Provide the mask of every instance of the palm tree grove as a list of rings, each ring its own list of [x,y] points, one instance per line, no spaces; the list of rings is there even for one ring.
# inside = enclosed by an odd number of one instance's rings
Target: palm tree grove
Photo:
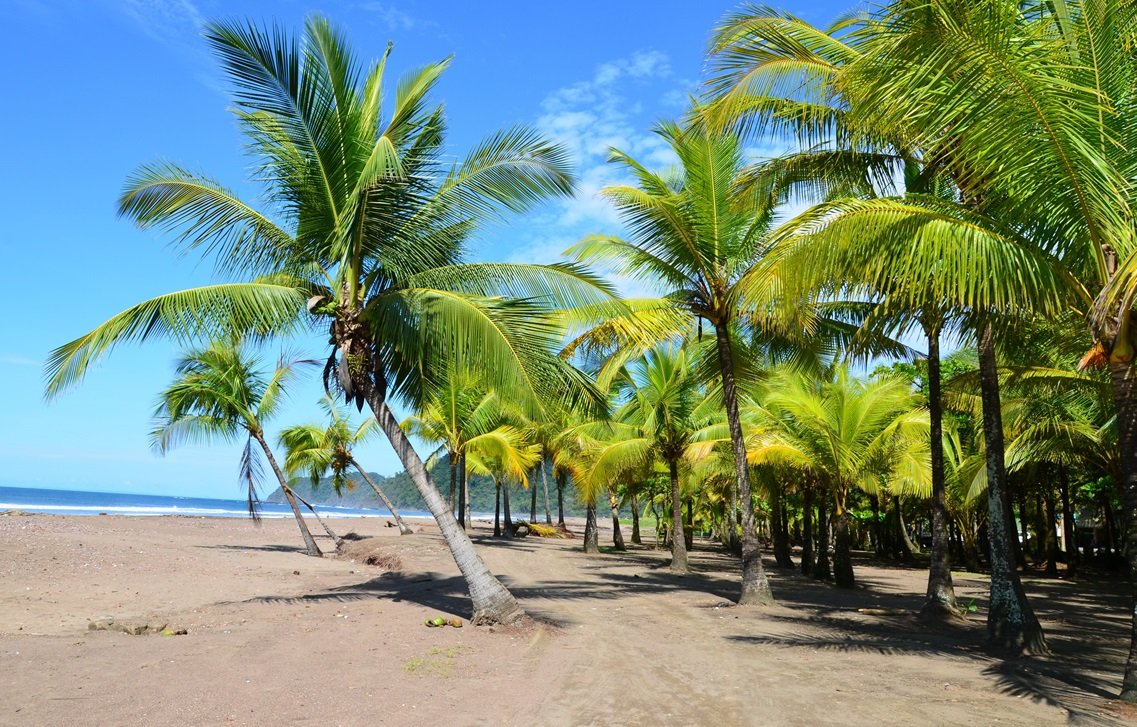
[[[715,12],[707,28],[669,26],[702,54],[683,71],[626,61],[545,100],[546,113],[578,100],[585,126],[610,113],[621,125],[587,150],[520,105],[482,114],[508,120],[499,128],[454,127],[446,97],[479,82],[477,54],[435,58],[364,26],[312,11],[299,25],[271,17],[194,16],[200,35],[180,39],[230,115],[235,137],[198,161],[154,110],[155,153],[121,160],[116,223],[171,249],[195,282],[163,293],[160,275],[118,295],[67,305],[77,334],[59,334],[40,371],[51,416],[62,417],[136,355],[165,355],[168,368],[130,374],[149,403],[149,449],[182,470],[215,458],[240,506],[226,519],[187,501],[148,513],[0,505],[11,595],[0,596],[0,673],[13,691],[1,723],[212,724],[428,724],[1123,724],[1137,717],[1137,3],[1114,0],[893,0],[820,12],[747,3]],[[653,72],[688,76],[670,101],[613,107],[606,83],[644,84]],[[544,253],[500,253],[575,203],[597,211],[584,235],[546,231]],[[394,26],[449,42],[460,20],[415,25],[402,3],[375,5]],[[209,174],[210,160],[230,156],[245,174]],[[51,443],[59,458],[102,440]],[[114,683],[134,669],[142,681],[127,695]],[[508,30],[495,44],[531,44]]]

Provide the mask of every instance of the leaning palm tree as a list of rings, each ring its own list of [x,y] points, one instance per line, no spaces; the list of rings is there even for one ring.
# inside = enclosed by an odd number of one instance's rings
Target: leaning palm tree
[[[587,381],[550,355],[562,332],[548,315],[552,309],[585,303],[602,304],[611,299],[609,290],[574,266],[462,264],[465,245],[485,224],[571,190],[566,153],[526,127],[491,134],[457,164],[444,161],[444,110],[429,97],[449,59],[407,74],[397,85],[388,115],[383,115],[386,55],[365,67],[352,54],[345,37],[324,18],[312,16],[300,37],[238,21],[206,24],[205,35],[235,89],[235,108],[267,200],[261,211],[211,179],[166,162],[143,166],[128,181],[118,209],[142,227],[171,231],[184,248],[208,255],[229,278],[246,279],[168,294],[136,305],[54,352],[48,365],[48,391],[51,396],[80,380],[90,364],[119,343],[160,337],[191,338],[220,329],[283,333],[312,320],[329,335],[324,387],[360,408],[368,405],[435,519],[469,587],[476,623],[512,621],[524,614],[513,597],[489,571],[456,521],[389,406],[399,398],[414,407],[446,361],[459,357],[478,362],[493,387],[509,391],[523,406],[539,410],[542,399],[587,394]]]
[[[229,341],[214,341],[208,347],[189,351],[177,363],[175,381],[161,393],[155,417],[157,423],[151,434],[153,447],[162,454],[181,443],[215,440],[233,441],[245,436],[246,441],[241,460],[240,477],[246,488],[250,514],[257,517],[259,466],[258,448],[268,462],[299,526],[308,556],[322,556],[299,510],[295,496],[273,454],[264,433],[263,424],[276,413],[298,368],[304,361],[281,358],[272,374],[266,378],[257,368],[254,360],[240,344]]]
[[[320,401],[331,422],[325,427],[314,424],[303,424],[284,429],[279,436],[280,443],[286,450],[284,470],[287,475],[294,476],[298,473],[307,473],[314,488],[331,471],[331,485],[337,494],[354,486],[348,474],[353,467],[359,476],[366,482],[395,519],[401,535],[413,534],[413,530],[405,523],[394,504],[374,481],[354,457],[353,449],[376,433],[374,419],[366,419],[357,427],[353,425],[348,415],[331,397],[326,396]]]

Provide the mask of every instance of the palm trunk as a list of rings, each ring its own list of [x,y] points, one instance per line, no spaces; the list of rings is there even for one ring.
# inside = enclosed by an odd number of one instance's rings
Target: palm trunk
[[[546,465],[546,456],[542,448],[542,458],[540,463],[541,471],[541,476],[544,494],[545,518],[545,523],[549,526],[552,522],[551,517],[549,493],[549,486]]]
[[[946,503],[946,483],[942,431],[941,368],[939,345],[939,326],[926,323],[924,327],[928,340],[928,368],[930,439],[930,456],[932,487],[932,545],[926,599],[921,614],[927,617],[942,615],[944,611],[954,615],[956,611],[956,601],[950,563],[950,542],[948,536],[948,525],[949,519]]]
[[[468,468],[465,454],[463,454],[461,466],[459,475],[460,475],[462,494],[462,503],[464,514],[462,521],[462,527],[468,531],[472,529],[472,513],[471,504],[470,485],[468,477]]]
[[[619,502],[615,488],[609,488],[609,499],[611,510],[611,514],[613,529],[613,544],[615,549],[619,551],[625,551],[626,547],[623,538],[619,518]]]
[[[467,520],[468,498],[465,465],[465,454],[462,453],[458,455],[458,515],[457,521],[460,527],[467,528]]]
[[[671,572],[684,573],[689,572],[687,552],[683,530],[682,505],[678,472],[678,462],[673,458],[668,461],[671,489],[672,513],[672,532],[671,536],[672,556],[670,566]]]
[[[555,472],[556,489],[557,491],[558,513],[558,520],[557,527],[563,529],[568,529],[565,523],[564,508],[564,491],[566,484],[567,475],[563,471]]]
[[[372,489],[392,515],[395,520],[401,535],[408,535],[413,534],[413,530],[405,523],[392,502],[356,461],[352,458],[351,463],[364,480]]]
[[[630,502],[632,517],[632,524],[631,543],[641,546],[642,542],[640,527],[640,516],[638,496],[634,489],[630,495]]]
[[[771,513],[774,556],[778,567],[790,569],[794,568],[790,552],[790,546],[785,525],[784,510],[784,494],[779,483],[770,481]]]
[[[1137,373],[1131,361],[1111,361],[1110,367],[1119,438],[1123,488],[1122,492],[1124,512],[1124,552],[1128,561],[1132,603],[1131,643],[1122,684],[1121,699],[1128,702],[1137,702]]]
[[[455,502],[457,479],[457,469],[458,465],[457,458],[453,452],[450,452],[448,458],[450,480],[449,483],[449,497],[448,501],[451,511],[455,512]]]
[[[899,529],[903,560],[907,561],[911,559],[920,552],[919,546],[913,542],[904,519],[901,500],[898,496],[896,499],[896,511]]]
[[[988,535],[990,546],[991,585],[987,628],[989,644],[1013,652],[1048,653],[1048,648],[1039,623],[1027,599],[1012,560],[1010,522],[1005,506],[1006,478],[999,384],[991,321],[983,321],[979,337],[979,364],[988,482]]]
[[[298,507],[295,496],[288,484],[273,455],[261,431],[249,432],[261,447],[281,487],[283,493],[293,513],[301,533],[307,556],[322,557],[322,553],[316,543]]]
[[[343,541],[330,527],[325,520],[318,512],[312,504],[301,496],[293,491],[293,496],[310,511],[324,530],[327,535],[338,545]]]
[[[509,497],[509,486],[508,481],[503,480],[501,484],[502,497],[503,523],[504,532],[511,538],[514,533],[514,529],[511,511],[511,507]]]
[[[835,584],[842,588],[854,588],[856,583],[851,558],[851,548],[848,516],[845,507],[847,492],[835,492],[835,508],[834,529],[835,533],[834,572]]]
[[[829,557],[829,543],[826,507],[826,498],[823,492],[817,503],[817,540],[816,559],[812,575],[815,580],[827,580],[831,577]]]
[[[537,495],[538,493],[536,485],[536,477],[532,477],[529,487],[531,494],[531,505],[529,523],[535,523],[537,519]]]
[[[716,340],[723,385],[724,400],[730,432],[741,506],[742,546],[741,592],[738,605],[771,605],[774,601],[768,580],[762,564],[760,546],[755,529],[750,477],[739,411],[727,321],[720,321],[716,326]]]
[[[801,565],[801,570],[804,575],[810,575],[814,565],[813,532],[813,493],[811,488],[805,487],[803,494],[803,518],[802,525],[803,531]]]
[[[879,498],[875,495],[870,495],[870,503],[872,514],[872,528],[874,553],[881,558],[886,555],[885,541],[883,534],[882,523],[880,517],[880,511]]]
[[[495,488],[495,505],[494,528],[493,533],[494,537],[500,537],[502,533],[500,521],[501,515],[501,483],[495,476],[494,480]]]
[[[583,549],[585,553],[595,554],[599,553],[598,540],[598,531],[596,517],[596,504],[594,502],[587,504],[586,513],[586,523],[583,541]]]
[[[1059,477],[1060,493],[1063,516],[1063,522],[1066,570],[1067,577],[1072,577],[1076,575],[1079,556],[1074,516],[1071,506],[1069,488],[1069,474],[1065,465],[1059,465]]]
[[[1045,513],[1046,527],[1044,531],[1045,535],[1044,539],[1047,563],[1045,571],[1047,575],[1057,575],[1057,566],[1058,546],[1056,530],[1056,512],[1053,491],[1048,489],[1045,498]]]
[[[525,615],[514,597],[486,567],[465,531],[459,527],[399,423],[385,402],[373,393],[367,400],[380,426],[390,441],[412,481],[421,494],[428,509],[434,517],[467,584],[473,605],[472,621],[473,625],[514,622]]]

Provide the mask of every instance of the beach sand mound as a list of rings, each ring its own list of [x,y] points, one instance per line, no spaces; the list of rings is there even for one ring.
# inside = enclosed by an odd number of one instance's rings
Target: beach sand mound
[[[357,540],[344,540],[339,543],[336,550],[336,558],[343,560],[347,560],[377,567],[386,571],[397,571],[403,568],[402,560],[399,554],[390,552],[389,548],[384,548],[385,543],[389,545],[389,538],[365,538]]]

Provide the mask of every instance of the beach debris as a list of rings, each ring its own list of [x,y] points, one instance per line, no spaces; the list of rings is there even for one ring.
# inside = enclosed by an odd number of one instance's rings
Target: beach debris
[[[425,621],[425,625],[429,627],[439,627],[447,625],[447,619],[443,617],[435,617],[433,618],[427,618]]]
[[[463,628],[463,622],[460,618],[452,617],[447,620],[447,624],[455,628]]]
[[[436,616],[436,617],[427,618],[424,623],[427,627],[439,627],[450,626],[456,628],[462,628],[464,624],[461,618],[455,617]]]
[[[293,575],[297,575],[298,576],[301,574],[299,570],[294,570],[293,573]]]
[[[133,622],[117,623],[112,616],[100,619],[93,620],[88,623],[88,631],[119,631],[126,634],[135,636],[151,634],[158,634],[164,636],[184,635],[188,634],[188,630],[184,628],[172,628],[166,623],[161,623],[157,625],[152,625],[148,623]]]

